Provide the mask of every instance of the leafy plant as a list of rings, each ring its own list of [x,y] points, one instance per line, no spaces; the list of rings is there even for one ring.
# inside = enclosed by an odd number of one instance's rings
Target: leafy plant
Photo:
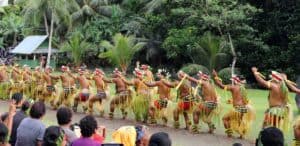
[[[112,43],[108,41],[102,41],[100,45],[105,48],[107,49],[107,51],[100,54],[99,58],[106,58],[113,64],[121,68],[123,72],[126,72],[129,65],[130,64],[134,54],[139,50],[146,44],[142,42],[139,42],[137,44],[134,36],[123,36],[122,34],[118,33],[119,34],[115,34],[112,40]]]

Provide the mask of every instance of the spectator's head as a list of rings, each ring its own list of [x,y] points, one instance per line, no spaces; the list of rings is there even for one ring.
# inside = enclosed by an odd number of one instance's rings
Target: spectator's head
[[[4,121],[2,122],[6,121],[7,117],[8,119],[8,112],[6,112],[2,114],[1,117],[1,121]]]
[[[8,136],[8,128],[2,123],[0,123],[0,142],[1,144],[5,144]]]
[[[12,95],[12,99],[17,103],[15,103],[17,108],[22,106],[23,102],[23,94],[21,93],[15,93]]]
[[[231,146],[244,146],[240,143],[235,143]]]
[[[26,111],[30,108],[30,104],[29,101],[25,100],[27,101],[24,101],[21,107],[21,110],[25,112],[28,112]]]
[[[274,127],[269,127],[264,129],[260,132],[259,137],[256,143],[256,145],[271,146],[284,146],[284,138],[283,134],[278,128]]]
[[[72,118],[72,110],[70,108],[64,107],[62,107],[58,109],[56,115],[58,124],[60,125],[64,125],[71,124]]]
[[[86,116],[80,120],[80,124],[79,124],[81,131],[82,138],[83,137],[90,137],[94,134],[98,127],[96,119],[91,115],[87,115],[89,116]]]
[[[164,132],[160,132],[153,134],[150,139],[149,146],[171,146],[171,141],[168,134]]]
[[[67,142],[66,141],[65,135],[63,130],[58,126],[51,126],[47,128],[44,135],[43,142],[43,146],[65,146]]]
[[[43,117],[45,115],[46,109],[45,104],[42,102],[36,102],[31,106],[30,113],[30,117],[35,119],[39,119]]]

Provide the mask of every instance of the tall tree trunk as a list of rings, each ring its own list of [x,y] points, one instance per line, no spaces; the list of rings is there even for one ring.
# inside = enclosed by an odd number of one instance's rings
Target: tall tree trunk
[[[15,47],[17,43],[17,33],[14,33],[13,42],[13,46]]]
[[[44,20],[45,30],[48,37],[49,37],[49,31],[48,24],[47,20],[46,13],[44,13]]]
[[[51,20],[50,29],[49,40],[48,49],[47,62],[47,66],[50,66],[51,55],[52,43],[53,28],[54,22],[53,17],[53,13],[51,13]]]
[[[228,37],[231,49],[232,55],[233,55],[233,59],[231,71],[232,77],[234,75],[234,71],[237,58],[237,57],[234,46],[233,45],[233,44],[230,33],[228,33]],[[233,85],[233,81],[232,79],[232,83]]]

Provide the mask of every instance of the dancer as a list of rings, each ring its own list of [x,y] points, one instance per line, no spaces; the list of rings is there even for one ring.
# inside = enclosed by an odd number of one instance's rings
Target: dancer
[[[71,107],[71,100],[73,99],[76,92],[75,89],[75,79],[71,76],[69,75],[71,74],[68,67],[64,66],[61,67],[62,75],[60,77],[62,83],[63,91],[60,95],[58,104],[54,104],[57,105],[54,107],[55,109],[62,104],[64,104],[68,107]]]
[[[252,67],[252,71],[258,83],[265,87],[269,89],[269,97],[268,95],[269,108],[266,110],[263,124],[263,128],[268,126],[272,126],[276,127],[280,129],[285,133],[288,132],[288,128],[290,125],[290,121],[292,117],[291,114],[292,111],[289,103],[288,94],[288,89],[285,83],[281,74],[277,72],[273,71],[272,71],[271,75],[272,79],[270,81],[266,81],[263,76],[259,73],[257,68],[256,67]]]
[[[115,108],[120,108],[121,111],[123,116],[123,119],[126,119],[128,113],[126,108],[128,108],[131,103],[132,98],[131,93],[131,92],[128,88],[128,87],[124,81],[122,80],[120,76],[121,72],[116,68],[113,73],[113,78],[109,80],[105,81],[109,83],[114,83],[116,87],[116,93],[115,97],[111,100],[110,107],[109,119],[113,119],[114,115],[114,112]]]
[[[246,90],[244,86],[245,80],[244,78],[241,78],[237,76],[234,76],[230,79],[234,82],[233,83],[232,85],[223,85],[222,80],[220,79],[215,71],[213,71],[214,78],[215,82],[220,88],[230,91],[232,95],[232,99],[228,101],[228,103],[233,105],[233,109],[223,116],[223,123],[226,130],[226,133],[228,137],[232,137],[233,131],[237,132],[240,136],[241,139],[243,139],[250,129],[250,127],[255,117],[255,113],[253,109],[248,100]]]
[[[210,76],[200,71],[198,73],[199,80],[196,79],[189,76],[187,78],[191,81],[197,83],[197,84],[196,88],[194,92],[194,96],[198,96],[196,95],[199,87],[200,89],[201,87],[202,94],[201,103],[200,101],[194,110],[193,114],[193,118],[194,124],[191,129],[193,133],[199,133],[199,119],[201,120],[208,125],[209,129],[209,133],[213,133],[216,128],[215,127],[215,123],[218,121],[213,121],[213,119],[219,120],[219,112],[218,97],[214,86],[210,81]]]
[[[188,131],[191,125],[191,121],[189,119],[189,113],[192,113],[193,109],[195,104],[194,99],[192,95],[192,88],[190,83],[188,79],[187,80],[187,75],[185,74],[181,71],[180,70],[177,74],[178,78],[181,81],[176,81],[172,83],[164,80],[163,81],[164,84],[171,88],[175,88],[177,91],[177,99],[175,100],[179,100],[176,107],[173,112],[174,124],[174,128],[176,128],[176,129],[180,127],[179,118],[179,116],[182,114],[184,116],[185,124],[185,129]]]
[[[133,99],[132,104],[132,108],[135,115],[136,122],[137,121],[141,121],[141,120],[145,123],[147,122],[148,118],[149,102],[150,104],[151,98],[150,91],[148,86],[146,86],[143,82],[144,78],[144,74],[143,73],[140,69],[136,68],[133,73],[135,76],[135,78],[130,81],[127,81],[122,75],[121,77],[124,82],[128,85],[131,85],[135,87],[135,90],[136,94]]]
[[[168,75],[168,72],[165,70],[159,69],[157,73],[157,77],[159,78],[159,81],[149,82],[143,82],[149,87],[158,87],[158,91],[159,99],[154,101],[153,106],[152,104],[149,110],[150,122],[150,124],[155,124],[157,123],[156,118],[155,119],[157,113],[162,113],[162,115],[161,117],[163,121],[163,124],[165,127],[168,121],[167,116],[167,111],[166,111],[170,97],[170,87],[167,86],[164,82],[166,79]]]
[[[57,99],[55,98],[59,97],[57,95],[57,90],[55,86],[56,80],[60,79],[58,78],[60,77],[51,75],[52,71],[52,68],[50,67],[46,67],[43,75],[43,80],[44,78],[46,85],[45,83],[46,87],[45,85],[43,93],[44,99],[46,101],[50,101],[50,105],[54,108],[55,108],[55,104]]]
[[[154,81],[153,73],[150,71],[150,66],[148,65],[143,64],[142,66],[141,64],[141,69],[142,69],[144,73],[143,72],[145,80],[145,81],[149,82]]]
[[[33,89],[33,96],[31,97],[33,100],[37,100],[38,99],[42,101],[44,99],[43,96],[44,86],[44,82],[45,82],[43,78],[43,74],[40,67],[38,66],[36,67],[35,68],[35,69],[33,73],[34,80]]]
[[[78,70],[79,76],[77,76],[77,77],[73,75],[69,72],[69,75],[73,78],[79,81],[80,89],[80,91],[77,96],[76,94],[74,101],[73,110],[75,112],[77,112],[77,108],[79,103],[80,103],[84,104],[82,106],[84,112],[86,112],[88,108],[87,104],[90,97],[90,84],[88,80],[85,75],[85,71],[84,69],[80,69]]]
[[[94,110],[93,111],[93,106],[95,102],[98,102],[100,104],[99,109],[101,118],[104,114],[103,101],[107,99],[108,99],[106,92],[107,86],[106,82],[104,81],[104,77],[105,73],[101,70],[97,68],[96,68],[94,72],[94,76],[91,78],[94,80],[97,91],[96,95],[93,95],[89,101],[89,113],[92,114]]]
[[[0,69],[0,92],[1,96],[0,94],[0,99],[8,99],[9,97],[9,93],[10,83],[9,79],[8,70],[7,66],[5,64],[1,64]]]

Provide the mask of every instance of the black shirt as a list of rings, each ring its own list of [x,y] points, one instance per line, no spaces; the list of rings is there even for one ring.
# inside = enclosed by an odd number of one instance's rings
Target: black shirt
[[[17,129],[19,126],[22,120],[27,117],[26,113],[25,112],[20,110],[21,111],[16,112],[16,113],[13,118],[13,122],[11,134],[9,142],[12,146],[14,146],[16,142],[17,136]]]

